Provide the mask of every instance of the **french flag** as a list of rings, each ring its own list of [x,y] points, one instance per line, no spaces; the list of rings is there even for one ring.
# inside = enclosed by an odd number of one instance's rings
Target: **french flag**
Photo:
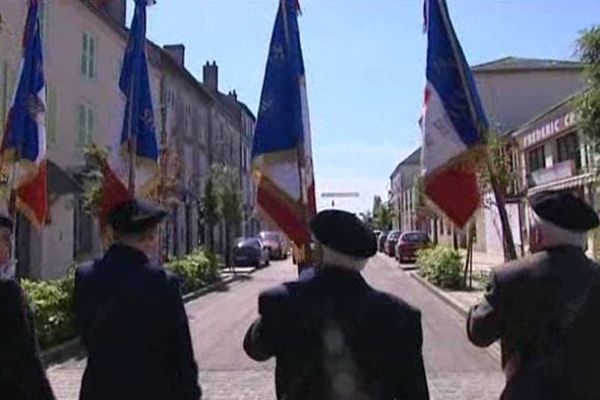
[[[484,143],[483,133],[488,129],[488,124],[476,87],[474,79],[457,38],[450,20],[445,0],[425,0],[425,28],[428,39],[425,98],[420,124],[423,132],[422,163],[425,184],[424,189],[426,197],[458,227],[463,228],[481,204],[481,197],[477,177],[477,162],[481,155]]]
[[[299,4],[297,0],[281,0],[273,31],[253,141],[252,156],[253,171],[257,182],[257,203],[264,216],[274,223],[301,249],[310,244],[310,234],[307,221],[316,213],[315,186],[312,157],[310,122],[307,95],[305,73],[298,22]]]
[[[46,136],[45,123],[46,107],[45,84],[42,45],[39,20],[39,8],[40,0],[29,0],[25,27],[23,37],[23,56],[17,86],[8,116],[0,149],[0,158],[4,169],[12,177],[11,186],[14,190],[11,199],[11,208],[15,206],[29,219],[34,226],[40,227],[46,224],[48,217],[47,171],[46,152]]]

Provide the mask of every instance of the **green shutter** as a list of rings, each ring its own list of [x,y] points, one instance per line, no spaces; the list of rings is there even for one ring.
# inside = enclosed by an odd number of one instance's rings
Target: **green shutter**
[[[78,108],[78,134],[79,146],[81,147],[85,145],[86,133],[86,108],[84,104],[80,104]]]
[[[96,77],[95,59],[96,47],[96,38],[90,35],[89,38],[89,47],[88,64],[89,62],[88,70],[89,78],[91,79]]]
[[[58,105],[56,92],[56,88],[52,86],[49,86],[47,92],[47,114],[46,118],[47,124],[47,142],[52,144],[56,143],[57,139],[57,105]]]
[[[89,106],[88,104],[87,111],[87,126],[86,145],[92,144],[93,140],[93,135],[95,124],[95,117],[93,107]]]
[[[82,38],[82,44],[81,65],[81,71],[83,76],[86,77],[88,76],[88,34],[84,31]]]

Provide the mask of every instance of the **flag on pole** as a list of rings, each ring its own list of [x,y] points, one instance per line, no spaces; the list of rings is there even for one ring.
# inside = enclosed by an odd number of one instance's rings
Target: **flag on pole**
[[[23,56],[17,86],[9,112],[0,149],[0,155],[4,170],[13,177],[11,187],[14,191],[16,206],[31,222],[35,226],[40,227],[45,225],[48,215],[46,147],[45,115],[46,109],[45,81],[44,76],[42,43],[40,34],[39,13],[40,0],[29,0],[28,9],[22,44],[23,50]]]
[[[298,22],[299,9],[297,0],[281,0],[279,7],[272,36],[253,142],[252,157],[253,170],[257,181],[257,204],[261,211],[273,222],[300,248],[310,243],[310,234],[307,222],[316,212],[309,117],[305,75]]]
[[[425,99],[420,123],[423,134],[422,160],[425,183],[424,190],[427,197],[458,227],[463,227],[472,216],[482,202],[477,180],[477,170],[474,159],[484,141],[483,133],[488,129],[488,124],[481,104],[472,73],[468,65],[451,23],[445,0],[425,0],[425,27],[428,38]]]
[[[131,197],[129,190],[129,172],[131,160],[135,162],[135,195],[140,196],[149,195],[158,183],[158,168],[159,150],[156,136],[152,100],[146,51],[146,7],[155,4],[154,0],[135,0],[135,9],[121,71],[119,87],[124,109],[122,129],[114,138],[106,164],[103,168],[103,199],[101,209],[101,220],[104,221],[108,212],[114,205]],[[130,158],[129,148],[130,140],[135,144],[134,153],[136,157]]]

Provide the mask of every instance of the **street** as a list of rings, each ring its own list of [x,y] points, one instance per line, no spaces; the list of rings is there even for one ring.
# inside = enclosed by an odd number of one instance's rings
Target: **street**
[[[269,267],[230,285],[227,290],[211,293],[187,304],[187,308],[197,360],[200,367],[200,381],[204,391],[204,400],[275,400],[273,377],[274,361],[258,364],[249,359],[242,350],[242,340],[247,328],[256,315],[256,299],[259,291],[295,277],[295,266],[289,261],[275,262]],[[465,399],[489,400],[498,398],[503,380],[498,358],[493,352],[476,348],[468,343],[465,334],[464,319],[457,313],[402,271],[394,260],[379,254],[369,264],[364,273],[368,282],[377,288],[401,296],[423,312],[424,353],[431,398],[441,400]],[[73,360],[60,365],[51,367],[48,372],[58,400],[73,400],[77,398],[84,360]]]

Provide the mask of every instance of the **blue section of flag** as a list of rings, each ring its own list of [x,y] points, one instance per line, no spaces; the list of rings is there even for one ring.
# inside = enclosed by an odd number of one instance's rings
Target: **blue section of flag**
[[[488,124],[476,87],[472,72],[467,63],[465,57],[450,20],[445,0],[426,0],[426,27],[428,34],[427,73],[427,80],[435,89],[442,101],[447,114],[460,138],[466,146],[470,147],[483,141],[482,133],[488,129]],[[469,101],[472,105],[472,111]]]
[[[14,100],[8,116],[7,123],[2,145],[2,153],[13,151],[18,159],[28,160],[33,162],[38,159],[40,148],[39,143],[41,139],[37,123],[35,118],[45,110],[40,93],[45,87],[43,64],[42,44],[40,35],[38,14],[39,10],[38,0],[32,0],[29,5],[23,39],[23,51],[24,51],[22,68]]]
[[[297,19],[299,10],[297,0],[283,0],[280,4],[272,36],[258,115],[255,130],[252,153],[253,158],[269,153],[297,149],[304,141],[304,134],[302,113],[300,80],[304,75],[304,66],[300,40],[299,28]],[[281,8],[285,4],[286,9]]]
[[[135,10],[120,77],[119,86],[121,91],[126,98],[126,107],[121,136],[121,143],[126,144],[130,136],[136,138],[136,156],[158,161],[159,152],[155,129],[152,100],[146,53],[146,5],[153,3],[146,0],[135,0]]]

